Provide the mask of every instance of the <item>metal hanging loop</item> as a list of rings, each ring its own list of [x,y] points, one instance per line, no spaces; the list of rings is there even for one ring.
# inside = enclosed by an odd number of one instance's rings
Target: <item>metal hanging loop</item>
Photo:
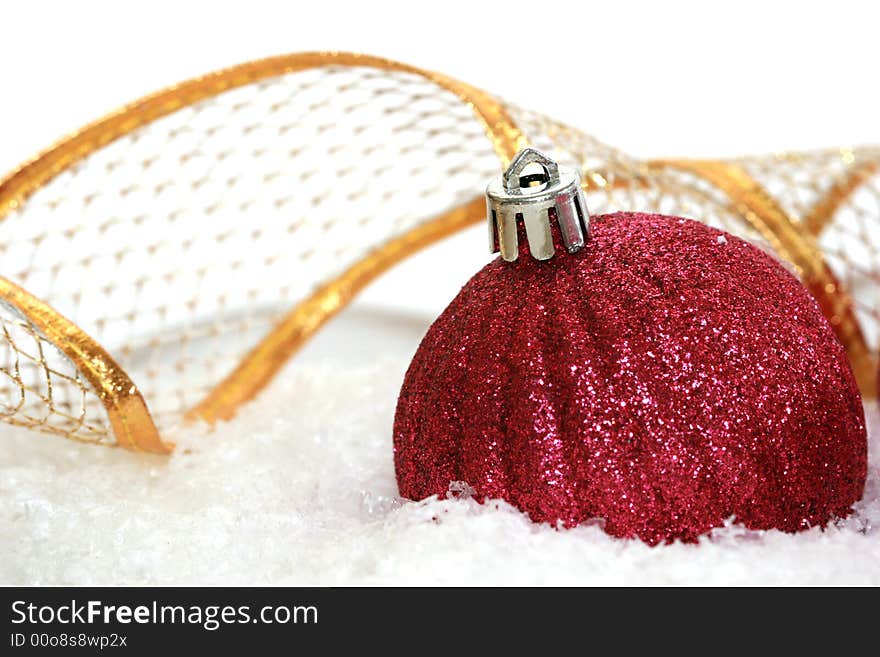
[[[530,176],[523,176],[524,169],[533,164],[539,165],[544,169],[544,183],[556,185],[559,181],[559,168],[557,163],[535,149],[527,148],[520,151],[514,158],[503,176],[505,190],[509,193],[515,193],[524,188],[530,186],[528,183],[539,180],[536,176],[541,176],[541,174],[534,174]]]

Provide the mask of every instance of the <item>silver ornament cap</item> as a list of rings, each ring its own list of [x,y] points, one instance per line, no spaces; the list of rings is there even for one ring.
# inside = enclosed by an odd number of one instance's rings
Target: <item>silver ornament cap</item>
[[[570,254],[581,250],[588,239],[589,215],[578,172],[558,164],[536,149],[526,148],[519,152],[503,175],[491,181],[486,189],[487,219],[489,228],[490,248],[493,253],[500,251],[503,259],[508,262],[516,260],[519,254],[517,223],[520,218],[524,225],[530,254],[537,260],[549,260],[555,253],[550,223],[554,220],[558,223],[564,246]],[[532,164],[537,173],[525,173]]]

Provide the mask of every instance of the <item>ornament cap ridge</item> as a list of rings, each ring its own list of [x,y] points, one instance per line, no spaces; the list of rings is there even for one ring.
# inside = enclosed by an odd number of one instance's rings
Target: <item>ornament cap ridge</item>
[[[548,260],[555,255],[551,226],[554,218],[559,227],[564,246],[569,253],[574,253],[583,248],[588,237],[589,215],[578,172],[574,169],[560,166],[553,160],[535,148],[525,148],[516,155],[503,175],[492,180],[486,189],[487,217],[491,252],[501,252],[502,258],[508,262],[516,260],[519,254],[518,220],[523,222],[530,253],[536,260]],[[540,169],[538,173],[526,173],[529,167]]]

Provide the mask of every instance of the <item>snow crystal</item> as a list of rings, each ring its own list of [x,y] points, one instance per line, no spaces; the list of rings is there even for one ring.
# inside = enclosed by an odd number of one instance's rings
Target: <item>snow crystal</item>
[[[535,524],[504,502],[476,503],[459,484],[453,499],[410,502],[397,498],[391,447],[393,413],[406,359],[355,365],[293,363],[270,389],[230,422],[215,427],[189,426],[169,437],[179,446],[171,458],[136,455],[125,451],[82,445],[3,425],[0,429],[0,539],[3,545],[0,582],[8,584],[573,584],[880,584],[880,478],[877,471],[880,430],[876,403],[867,405],[872,434],[870,476],[865,496],[853,516],[824,530],[817,528],[796,535],[726,526],[695,545],[673,544],[651,548],[640,542],[610,538],[596,522],[567,531]]]

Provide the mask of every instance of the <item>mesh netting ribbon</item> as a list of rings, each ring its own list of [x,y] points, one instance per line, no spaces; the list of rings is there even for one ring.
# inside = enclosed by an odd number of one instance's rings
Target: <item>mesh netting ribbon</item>
[[[880,305],[880,148],[842,149],[731,160],[637,160],[573,128],[446,77],[382,59],[343,53],[310,53],[251,62],[178,85],[137,102],[69,137],[0,182],[0,417],[10,423],[79,440],[154,452],[172,449],[160,437],[187,418],[224,419],[260,391],[304,342],[380,273],[442,237],[484,219],[483,187],[521,147],[532,144],[563,164],[580,168],[590,212],[649,211],[692,217],[741,236],[775,254],[812,291],[846,347],[864,395],[875,396]]]

